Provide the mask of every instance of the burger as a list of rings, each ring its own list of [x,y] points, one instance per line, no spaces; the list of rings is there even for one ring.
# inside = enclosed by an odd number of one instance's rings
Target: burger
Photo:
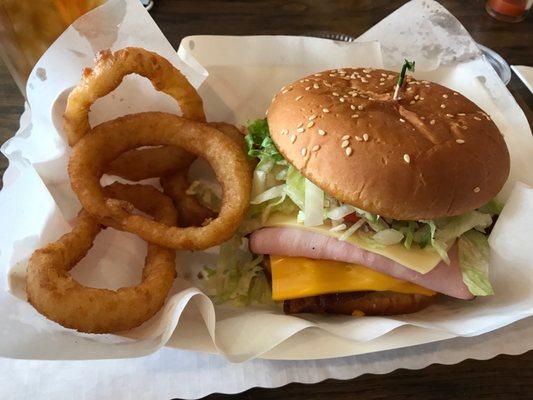
[[[493,294],[488,274],[489,250],[487,236],[502,206],[494,199],[509,175],[510,157],[502,135],[490,117],[474,103],[459,93],[436,83],[381,69],[361,68],[343,68],[314,73],[283,87],[272,100],[265,118],[248,124],[246,138],[249,155],[257,162],[254,173],[250,216],[244,230],[252,256],[242,256],[230,251],[233,266],[226,265],[226,294],[229,276],[235,278],[231,289],[244,299],[266,287],[273,301],[282,303],[285,313],[326,313],[358,316],[406,314],[428,307],[439,295],[465,300]],[[269,284],[261,283],[262,275]]]

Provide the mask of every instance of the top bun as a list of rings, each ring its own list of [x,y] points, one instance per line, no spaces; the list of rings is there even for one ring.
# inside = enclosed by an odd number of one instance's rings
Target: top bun
[[[505,142],[499,130],[486,113],[461,94],[433,82],[406,77],[399,100],[392,99],[398,74],[387,70],[364,68],[347,68],[330,70],[308,76],[286,86],[275,97],[268,110],[268,120],[271,136],[282,155],[304,175],[336,199],[370,212],[394,219],[411,220],[431,219],[462,214],[482,206],[499,192],[509,174],[510,160]]]

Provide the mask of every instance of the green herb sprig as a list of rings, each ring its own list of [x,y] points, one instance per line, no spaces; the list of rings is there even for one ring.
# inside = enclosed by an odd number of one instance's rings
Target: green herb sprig
[[[405,59],[396,85],[393,97],[394,100],[397,100],[399,95],[400,88],[402,87],[405,77],[407,70],[414,72],[415,70],[415,61],[409,61]]]

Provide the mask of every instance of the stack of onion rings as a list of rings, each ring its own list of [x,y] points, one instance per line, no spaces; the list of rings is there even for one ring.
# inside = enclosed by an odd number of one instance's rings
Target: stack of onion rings
[[[71,232],[33,254],[28,265],[27,285],[28,301],[42,314],[66,327],[89,333],[108,333],[126,330],[138,326],[153,316],[163,305],[175,277],[174,250],[196,250],[218,245],[232,236],[240,224],[247,210],[251,187],[251,169],[246,156],[242,133],[234,126],[224,123],[206,124],[201,98],[184,76],[165,59],[154,53],[138,48],[127,48],[116,52],[104,51],[98,54],[94,69],[86,69],[80,83],[69,96],[64,117],[64,128],[73,150],[69,164],[71,184],[83,207]],[[103,225],[134,233],[150,242],[140,285],[114,290],[84,287],[70,276],[69,270],[86,255]],[[99,98],[111,92],[120,84],[124,75],[136,73],[150,79],[155,89],[167,93],[179,103],[183,116],[154,112],[128,115],[90,128],[88,117],[90,107]],[[211,164],[222,187],[223,203],[218,216],[198,203],[195,197],[187,194],[188,185],[187,176],[189,167],[197,156],[204,158]],[[165,194],[151,186],[115,184],[102,188],[99,181],[104,172],[133,181],[159,177]],[[135,208],[154,218],[133,213]],[[181,220],[177,227],[177,214]]]
[[[129,115],[98,125],[74,147],[70,160],[68,169],[72,187],[83,207],[103,224],[134,233],[150,242],[178,250],[201,250],[221,243],[232,236],[242,221],[248,208],[251,186],[251,170],[246,155],[237,143],[216,129],[209,126],[167,113],[149,112]],[[141,216],[131,214],[126,206],[107,201],[100,184],[100,179],[110,161],[117,158],[122,153],[138,147],[161,145],[179,146],[187,151],[203,158],[211,165],[222,187],[223,195],[223,203],[219,215],[205,226],[184,228],[165,225]]]

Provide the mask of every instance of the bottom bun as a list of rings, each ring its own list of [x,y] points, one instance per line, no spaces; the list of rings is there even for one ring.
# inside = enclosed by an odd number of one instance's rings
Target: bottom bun
[[[363,292],[354,292],[319,295],[310,297],[287,300],[284,301],[284,312],[287,314],[310,313],[319,314],[338,314],[358,316],[366,315],[370,316],[381,315],[393,315],[414,313],[423,309],[430,305],[433,300],[434,296],[428,296],[417,294],[408,294],[386,291],[381,292],[373,291],[365,291]]]

